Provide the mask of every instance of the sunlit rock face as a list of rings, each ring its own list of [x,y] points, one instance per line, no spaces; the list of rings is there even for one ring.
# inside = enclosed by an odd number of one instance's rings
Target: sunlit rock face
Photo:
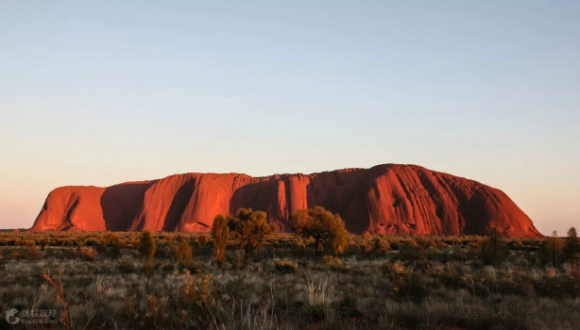
[[[529,217],[502,191],[468,179],[430,170],[414,165],[385,164],[366,169],[348,169],[309,174],[284,174],[265,177],[253,177],[243,174],[190,173],[173,175],[159,180],[125,183],[105,188],[77,186],[57,188],[50,193],[31,230],[111,231],[132,231],[136,230],[201,232],[210,230],[214,217],[218,214],[233,214],[240,206],[268,212],[269,221],[283,231],[289,230],[289,218],[294,211],[315,206],[322,206],[343,218],[349,231],[359,233],[366,231],[383,234],[440,235],[471,234],[485,234],[493,226],[509,237],[541,236]]]

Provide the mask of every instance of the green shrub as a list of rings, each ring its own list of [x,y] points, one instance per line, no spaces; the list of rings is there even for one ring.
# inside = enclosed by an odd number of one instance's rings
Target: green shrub
[[[89,247],[82,247],[78,246],[77,249],[78,256],[82,259],[89,261],[95,260],[98,254],[97,250],[95,248]]]
[[[21,240],[19,244],[21,246],[26,246],[31,247],[36,245],[36,242],[33,240],[27,239],[29,240]]]
[[[293,232],[301,236],[305,239],[313,238],[317,249],[321,247],[333,251],[336,257],[345,250],[348,243],[346,230],[343,221],[338,214],[334,214],[317,205],[316,207],[298,211],[293,214],[291,218],[292,228]]]
[[[367,231],[365,231],[361,236],[362,239],[366,241],[370,241],[374,239],[373,238],[372,234],[371,234]]]
[[[385,274],[387,278],[392,279],[409,274],[413,271],[412,270],[411,268],[405,266],[403,262],[401,260],[397,260],[394,262],[387,262],[382,265],[382,269]]]
[[[254,211],[250,208],[239,208],[236,213],[236,217],[228,217],[228,226],[231,232],[234,232],[236,236],[239,240],[240,248],[244,250],[246,257],[249,252],[255,249],[260,249],[263,245],[266,238],[274,232],[274,226],[267,223],[267,213],[260,211]]]
[[[332,268],[340,268],[342,264],[339,258],[335,256],[327,255],[325,255],[323,259],[325,264],[331,267]]]
[[[390,244],[387,238],[382,236],[381,237],[377,237],[373,239],[374,245],[374,249],[377,251],[383,252],[387,252],[390,248]]]

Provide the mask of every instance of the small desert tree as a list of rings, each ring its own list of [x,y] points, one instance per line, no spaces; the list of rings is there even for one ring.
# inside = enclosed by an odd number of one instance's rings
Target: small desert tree
[[[338,214],[335,215],[336,218],[334,226],[332,227],[329,244],[337,258],[339,254],[343,253],[347,246],[348,242],[348,233],[346,229],[344,223]]]
[[[571,227],[568,231],[568,235],[565,240],[564,253],[565,257],[567,261],[575,261],[580,255],[580,243],[578,239],[577,233],[575,228]]]
[[[186,239],[184,239],[179,235],[177,242],[174,253],[175,253],[176,258],[181,265],[185,267],[193,266],[193,255],[192,248]]]
[[[267,223],[267,213],[260,211],[254,211],[250,208],[241,208],[236,211],[236,216],[228,219],[228,225],[231,231],[235,232],[240,242],[240,248],[244,250],[246,257],[250,251],[261,248],[266,238],[274,232],[274,226]]]
[[[561,239],[557,236],[557,232],[553,230],[552,236],[545,239],[544,243],[542,245],[541,249],[542,257],[545,263],[551,263],[555,267],[560,264],[562,255],[562,251],[564,244]]]
[[[497,228],[491,228],[486,239],[482,242],[481,247],[480,255],[484,263],[488,265],[492,265],[496,267],[503,262],[506,258],[508,253],[505,242],[504,238]]]
[[[343,252],[347,244],[347,233],[343,221],[338,214],[333,214],[322,207],[316,206],[317,207],[296,211],[291,218],[292,228],[293,232],[301,236],[306,239],[313,238],[317,249],[321,247],[328,249],[332,249],[336,255]]]
[[[156,248],[156,244],[154,239],[150,231],[143,231],[141,235],[138,247],[141,257],[145,259],[147,265],[149,264],[153,258],[155,254]]]
[[[217,215],[213,223],[211,232],[214,246],[215,259],[219,266],[222,267],[225,261],[225,250],[227,246],[228,241],[230,232],[227,219],[221,215]]]

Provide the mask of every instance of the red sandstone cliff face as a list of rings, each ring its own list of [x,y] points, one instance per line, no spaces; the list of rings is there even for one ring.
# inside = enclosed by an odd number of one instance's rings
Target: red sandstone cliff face
[[[160,180],[125,183],[106,188],[88,187],[61,187],[51,192],[31,229],[36,231],[49,230],[119,231],[134,230],[168,231],[175,230],[188,232],[209,230],[216,214],[232,214],[240,207],[249,207],[267,212],[271,221],[284,230],[288,228],[288,220],[293,211],[319,205],[341,215],[349,231],[359,233],[367,230],[375,233],[424,235],[485,234],[489,228],[496,227],[509,237],[540,236],[529,217],[503,192],[471,180],[425,169],[419,166],[386,164],[367,169],[352,169],[310,174],[287,174],[264,177],[252,177],[242,174],[208,174],[192,173],[170,176]]]

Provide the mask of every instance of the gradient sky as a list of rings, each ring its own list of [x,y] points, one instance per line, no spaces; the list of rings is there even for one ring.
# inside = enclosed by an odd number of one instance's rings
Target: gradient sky
[[[195,4],[191,1],[32,1],[0,0],[0,228],[31,227],[49,190],[62,185],[107,185],[127,181],[158,178],[181,172],[241,172],[256,176],[288,172],[312,172],[350,167],[369,167],[384,163],[409,163],[470,178],[504,190],[532,219],[542,233],[565,232],[571,226],[580,227],[580,1],[554,1],[207,1]]]

